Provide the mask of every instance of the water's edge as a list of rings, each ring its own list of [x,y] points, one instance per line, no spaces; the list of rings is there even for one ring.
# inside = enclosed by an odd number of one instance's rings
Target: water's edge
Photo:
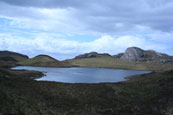
[[[41,67],[23,66],[12,67],[12,69],[22,70],[20,69],[31,70],[40,71],[44,73],[46,75],[40,78],[34,80],[41,81],[51,81],[69,83],[111,83],[120,82],[128,80],[127,77],[130,76],[149,73],[152,71],[129,70],[116,69],[104,68],[85,68],[81,67],[65,68],[55,68]]]

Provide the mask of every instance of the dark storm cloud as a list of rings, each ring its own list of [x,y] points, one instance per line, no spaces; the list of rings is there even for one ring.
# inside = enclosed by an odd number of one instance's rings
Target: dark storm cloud
[[[126,31],[135,29],[137,30],[139,29],[135,27],[138,26],[138,25],[151,28],[154,29],[163,31],[167,31],[169,32],[173,30],[173,22],[172,24],[173,16],[173,1],[167,0],[153,0],[152,2],[148,0],[132,0],[134,1],[127,0],[123,0],[120,2],[110,1],[103,4],[98,3],[98,4],[94,6],[89,8],[93,10],[86,10],[85,13],[89,15],[83,16],[81,17],[85,17],[84,20],[88,21],[90,24],[89,29],[98,29],[103,32],[104,31],[108,30],[110,33],[111,29],[113,31]],[[114,26],[118,23],[122,23],[122,26]],[[100,9],[100,10],[97,9],[101,8]],[[97,25],[95,26],[92,25]]]
[[[131,31],[129,30],[136,31],[139,29],[135,27],[138,26],[138,25],[154,29],[163,31],[167,31],[169,32],[173,30],[173,22],[172,24],[173,16],[173,1],[171,0],[0,0],[1,2],[15,6],[29,7],[40,8],[64,8],[62,9],[72,8],[76,10],[74,17],[78,19],[83,23],[87,25],[87,29],[93,31],[106,33],[109,32]],[[6,13],[5,10],[4,13]]]

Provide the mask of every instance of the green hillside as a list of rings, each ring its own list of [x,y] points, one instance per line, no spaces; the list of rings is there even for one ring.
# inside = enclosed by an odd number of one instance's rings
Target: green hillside
[[[124,69],[142,70],[168,70],[172,68],[173,70],[173,64],[160,64],[152,63],[132,62],[128,62],[120,60],[121,59],[105,56],[101,56],[103,57],[87,58],[79,59],[65,60],[68,62],[72,64],[73,65],[75,65],[81,67],[90,67],[107,68]]]
[[[57,61],[57,60],[53,58],[46,55],[41,55],[37,56],[33,58],[19,62],[19,64],[26,65],[31,65],[37,63],[44,63],[48,62]]]
[[[62,62],[55,59],[47,55],[41,55],[37,56],[33,58],[19,62],[18,64],[28,66],[34,66],[49,67],[70,67],[71,65],[67,62]]]

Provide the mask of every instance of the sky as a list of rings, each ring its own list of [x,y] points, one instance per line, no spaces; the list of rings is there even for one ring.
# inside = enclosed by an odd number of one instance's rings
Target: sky
[[[171,55],[173,55],[173,0],[0,0],[0,50],[6,50],[13,51],[25,54],[31,57],[41,54],[46,54],[51,56],[60,60],[73,58],[73,57],[83,53],[87,53],[93,51],[101,53],[108,53],[112,55],[119,53],[124,52],[126,48],[135,46],[147,50],[153,50]]]

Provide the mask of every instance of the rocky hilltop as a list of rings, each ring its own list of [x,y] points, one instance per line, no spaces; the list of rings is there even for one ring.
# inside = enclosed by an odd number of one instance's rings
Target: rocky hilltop
[[[124,53],[120,53],[116,55],[112,55],[114,56],[112,57],[119,58],[124,55]]]
[[[100,57],[107,56],[112,56],[107,53],[102,53],[102,54],[95,52],[89,52],[91,53],[86,53],[75,57],[75,59],[91,58]]]
[[[137,47],[130,47],[126,49],[125,53],[121,53],[114,56],[115,57],[120,59],[124,61],[135,62],[154,62],[162,64],[173,64],[173,56],[170,56],[166,54],[157,52],[152,50],[144,50]]]
[[[120,59],[123,61],[134,62],[145,62],[149,63],[151,62],[159,64],[173,64],[173,56],[170,56],[166,54],[157,52],[153,50],[144,50],[140,48],[136,47],[129,47],[129,49],[128,47],[124,53],[120,53],[116,55],[114,55],[112,56],[107,53],[101,53],[93,52],[82,54],[78,56],[77,56],[73,59],[86,59],[95,58],[106,57],[110,57]]]

